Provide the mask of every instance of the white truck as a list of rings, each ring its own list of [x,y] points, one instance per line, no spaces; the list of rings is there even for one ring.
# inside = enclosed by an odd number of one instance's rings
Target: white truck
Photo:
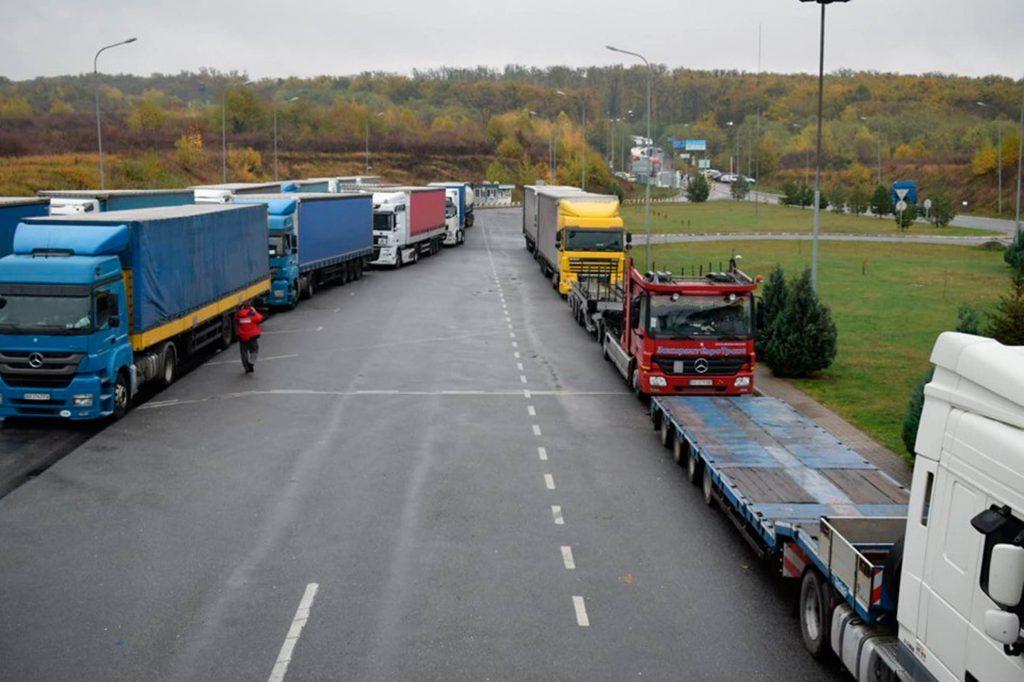
[[[446,200],[445,210],[446,222],[446,230],[443,244],[446,246],[458,246],[464,243],[464,220],[460,208],[460,193],[458,188],[445,188]]]
[[[1024,347],[1006,347],[991,339],[945,332],[938,339],[931,357],[936,373],[928,385],[916,443],[916,459],[910,493],[875,467],[781,401],[766,397],[656,397],[650,405],[654,424],[691,481],[700,486],[706,502],[723,510],[754,550],[786,579],[800,580],[798,615],[805,648],[816,658],[837,658],[857,682],[956,681],[1017,682],[1024,680],[1024,406]]]
[[[436,253],[442,248],[447,230],[445,207],[446,199],[445,187],[391,187],[373,194],[373,216],[374,254],[372,264],[400,267],[405,263],[416,262],[419,256]]]

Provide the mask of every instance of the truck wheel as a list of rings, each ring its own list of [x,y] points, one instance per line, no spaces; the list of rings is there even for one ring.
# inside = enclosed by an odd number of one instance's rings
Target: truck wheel
[[[411,260],[410,258],[410,263],[417,263],[420,255],[419,249],[417,248],[413,250]]]
[[[667,448],[672,448],[675,440],[674,430],[669,420],[662,417],[660,427],[660,440],[662,445]]]
[[[127,377],[123,371],[119,371],[113,387],[113,411],[111,415],[111,420],[116,420],[120,419],[126,414],[130,401],[130,387]]]
[[[316,286],[314,282],[314,276],[311,274],[307,281],[305,293],[305,298],[310,299],[314,296],[315,292]]]
[[[230,314],[224,314],[221,319],[221,334],[218,342],[218,346],[221,350],[225,350],[231,345],[233,338],[233,322]]]
[[[703,468],[702,487],[703,498],[706,505],[712,508],[716,506],[714,494],[714,483],[711,476],[710,470],[706,467]]]
[[[829,644],[831,624],[831,613],[826,585],[816,570],[810,569],[804,573],[801,584],[799,602],[799,608],[801,632],[805,647],[812,657],[820,660],[827,657],[829,650]]]
[[[403,264],[403,258],[401,249],[397,249],[396,256],[396,261],[394,266],[396,270],[397,269],[401,268]]]
[[[686,475],[691,484],[696,486],[702,479],[702,467],[697,455],[689,445],[687,445],[686,451]]]
[[[552,273],[551,280],[552,288],[558,291],[559,287],[559,277],[558,273]]]
[[[674,462],[680,466],[684,466],[687,456],[688,446],[686,443],[685,439],[676,436],[673,441],[672,448]]]
[[[161,348],[161,369],[158,378],[158,383],[161,388],[165,388],[171,385],[175,379],[177,374],[177,354],[176,349],[173,343],[168,342]]]

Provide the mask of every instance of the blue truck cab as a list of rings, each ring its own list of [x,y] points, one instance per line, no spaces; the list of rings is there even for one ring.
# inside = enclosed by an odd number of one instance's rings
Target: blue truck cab
[[[225,349],[233,339],[232,315],[239,305],[262,296],[269,288],[266,209],[262,206],[184,205],[180,206],[29,219],[16,227],[12,254],[0,259],[0,420],[12,417],[43,417],[85,420],[124,415],[137,388],[151,381],[165,387],[175,380],[179,361],[212,344]]]

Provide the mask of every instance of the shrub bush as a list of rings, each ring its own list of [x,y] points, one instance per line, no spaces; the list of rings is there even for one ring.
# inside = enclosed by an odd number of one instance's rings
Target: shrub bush
[[[837,352],[837,331],[828,307],[821,303],[812,287],[810,270],[806,269],[789,288],[784,308],[773,326],[765,352],[765,359],[776,375],[786,377],[806,377],[831,365]]]

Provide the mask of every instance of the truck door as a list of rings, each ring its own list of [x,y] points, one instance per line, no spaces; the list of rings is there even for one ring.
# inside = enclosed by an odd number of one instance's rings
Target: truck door
[[[121,299],[115,286],[108,286],[97,289],[95,295],[95,330],[101,341],[101,346],[97,350],[103,352],[116,345],[122,336],[124,314],[121,308]]]
[[[628,349],[631,355],[639,361],[644,347],[645,330],[647,323],[648,308],[649,304],[648,296],[644,295],[639,295],[634,297],[632,306],[633,314],[630,321],[630,327],[632,335],[629,344]]]

